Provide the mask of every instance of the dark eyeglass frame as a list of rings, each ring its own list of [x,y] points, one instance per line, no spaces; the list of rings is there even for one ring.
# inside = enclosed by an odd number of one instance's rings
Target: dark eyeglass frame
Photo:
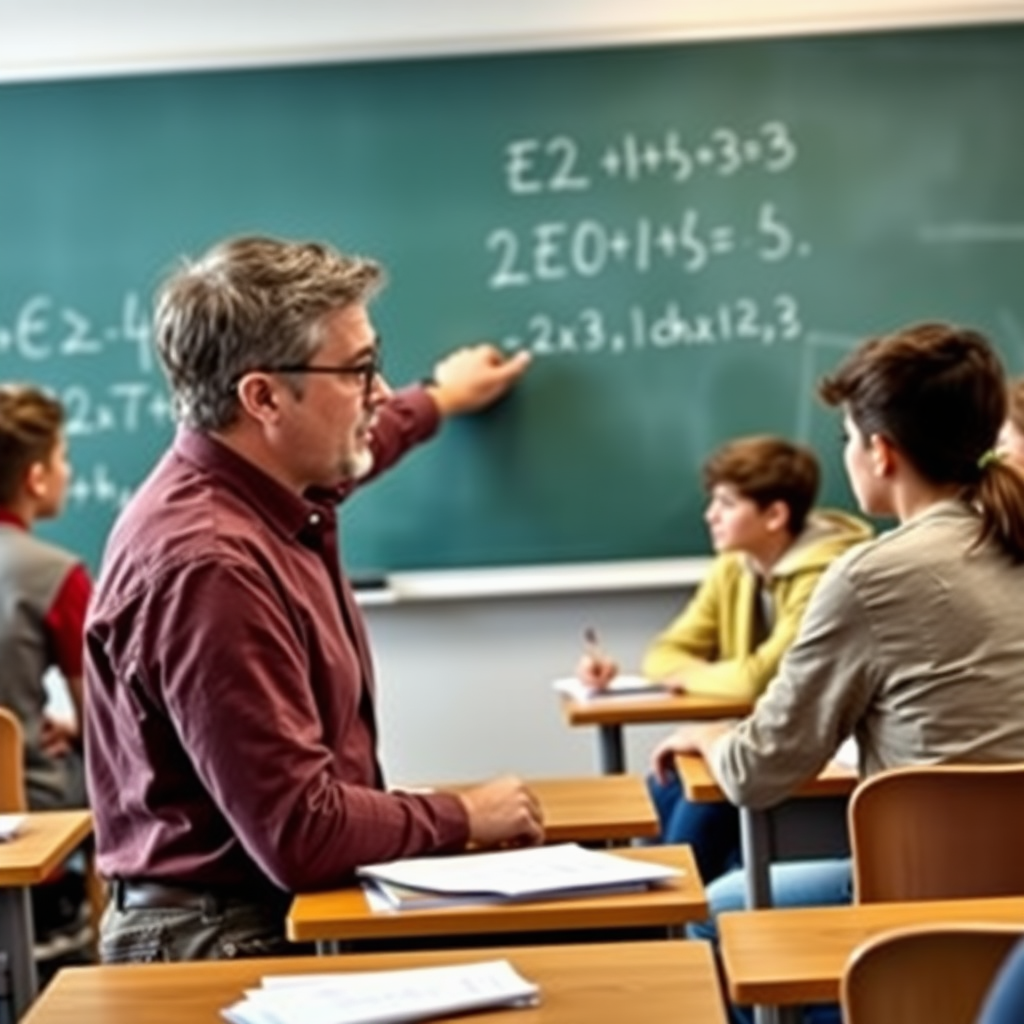
[[[368,361],[355,365],[330,366],[311,364],[289,364],[257,368],[253,372],[276,373],[315,373],[358,377],[362,378],[362,396],[365,402],[371,398],[376,378],[383,373],[383,355],[378,347]]]

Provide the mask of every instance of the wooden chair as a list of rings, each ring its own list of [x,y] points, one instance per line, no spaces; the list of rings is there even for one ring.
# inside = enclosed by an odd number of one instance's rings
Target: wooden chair
[[[0,707],[0,813],[18,813],[27,811],[26,793],[24,779],[23,733],[19,719],[8,708]]]
[[[28,810],[24,776],[23,732],[19,719],[7,708],[0,707],[0,813],[22,813]],[[88,847],[85,881],[94,936],[99,935],[99,923],[105,907],[107,896],[105,883],[96,870],[93,847],[91,842]]]
[[[997,972],[1008,954],[1024,933],[1024,922],[1019,925],[932,924],[887,932],[866,941],[851,954],[842,977],[841,994],[844,1024],[973,1024]]]
[[[1006,765],[949,765],[901,768],[882,773],[860,783],[851,800],[849,814],[855,901],[867,902],[980,897],[1024,894],[1024,764]]]

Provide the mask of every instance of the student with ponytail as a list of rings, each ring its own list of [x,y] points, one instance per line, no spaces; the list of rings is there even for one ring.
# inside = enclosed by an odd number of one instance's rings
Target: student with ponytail
[[[666,764],[676,752],[702,752],[722,789],[734,803],[761,807],[780,802],[821,769],[848,735],[857,739],[862,776],[903,765],[951,762],[999,763],[1024,761],[1024,635],[1019,614],[1024,604],[1024,477],[996,452],[997,437],[1007,413],[1007,386],[1001,363],[987,340],[976,331],[943,323],[922,323],[867,342],[854,351],[818,389],[826,403],[843,410],[846,472],[861,509],[871,515],[896,518],[897,527],[839,557],[821,577],[795,640],[751,715],[736,725],[721,723],[680,728],[660,749]],[[848,902],[851,892],[849,860],[774,864],[771,878],[773,901],[778,907]],[[707,888],[713,914],[744,907],[742,875],[732,872]],[[698,937],[715,938],[714,920],[690,928]]]

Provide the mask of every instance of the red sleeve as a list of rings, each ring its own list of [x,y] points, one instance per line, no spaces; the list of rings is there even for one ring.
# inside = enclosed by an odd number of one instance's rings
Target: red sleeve
[[[83,675],[84,625],[87,607],[92,587],[88,574],[82,564],[76,564],[64,579],[44,620],[55,662],[65,677],[77,677]]]

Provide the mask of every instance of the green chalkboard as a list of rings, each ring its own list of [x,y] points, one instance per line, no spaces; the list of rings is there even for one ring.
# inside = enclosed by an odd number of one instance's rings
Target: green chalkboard
[[[77,482],[67,513],[48,533],[96,561],[114,514],[172,436],[165,391],[148,346],[148,310],[154,284],[181,253],[195,254],[224,235],[251,231],[323,239],[383,259],[393,281],[375,308],[392,380],[417,379],[447,348],[482,336],[534,351],[536,362],[516,394],[482,416],[450,424],[440,439],[353,501],[347,513],[345,559],[357,571],[597,561],[705,553],[697,468],[708,450],[730,436],[768,430],[812,440],[827,466],[826,499],[849,506],[834,417],[816,406],[811,383],[862,336],[912,320],[939,317],[969,322],[994,334],[1012,370],[1024,363],[1024,28],[1017,26],[281,68],[0,85],[0,376],[48,383],[68,404]]]

